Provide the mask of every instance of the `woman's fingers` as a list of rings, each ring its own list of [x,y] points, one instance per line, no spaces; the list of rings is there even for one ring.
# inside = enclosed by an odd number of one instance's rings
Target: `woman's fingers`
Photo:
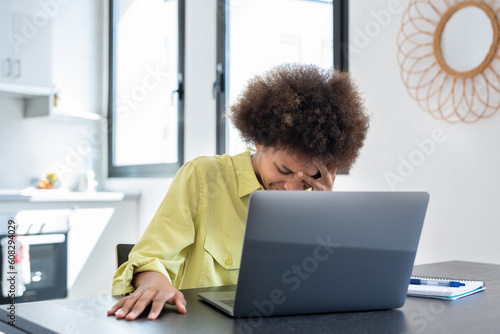
[[[108,315],[112,315],[114,314],[125,304],[126,300],[127,297],[125,297],[121,299],[109,310],[107,312]]]
[[[151,311],[149,312],[148,317],[149,320],[153,320],[157,318],[161,312],[164,306],[165,302],[162,298],[155,298],[152,303]]]
[[[107,313],[109,315],[116,314],[116,318],[119,319],[133,320],[141,315],[149,304],[152,303],[151,310],[148,315],[148,320],[153,320],[157,318],[161,312],[165,304],[168,303],[176,306],[179,312],[184,314],[187,310],[186,307],[187,303],[182,293],[173,287],[166,291],[149,288],[144,290],[139,288],[131,295],[123,298],[114,305]]]
[[[311,186],[313,190],[318,191],[332,191],[334,182],[336,175],[337,169],[336,167],[329,170],[326,165],[316,158],[314,158],[313,161],[314,165],[319,169],[320,177],[316,178],[307,174],[302,171],[299,172],[298,175],[303,181]]]
[[[186,307],[187,303],[183,295],[179,290],[177,294],[176,292],[176,296],[173,299],[177,308],[179,312],[185,314],[187,311]]]
[[[128,320],[133,320],[142,314],[142,313],[155,297],[152,291],[146,290],[141,296],[133,301],[134,302],[126,303],[125,305],[119,313],[125,313],[125,318]]]

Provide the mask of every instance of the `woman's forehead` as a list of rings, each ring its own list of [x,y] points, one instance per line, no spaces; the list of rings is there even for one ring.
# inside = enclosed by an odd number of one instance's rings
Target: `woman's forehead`
[[[286,150],[281,149],[279,150],[274,150],[275,162],[279,164],[283,165],[290,169],[294,172],[298,172],[298,170],[302,170],[308,174],[315,175],[319,171],[317,167],[313,162],[313,159],[310,157],[303,156],[290,152]]]

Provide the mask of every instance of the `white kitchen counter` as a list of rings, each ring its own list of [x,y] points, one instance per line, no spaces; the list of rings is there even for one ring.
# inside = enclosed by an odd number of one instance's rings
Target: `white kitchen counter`
[[[141,193],[106,192],[73,192],[59,189],[53,190],[40,190],[33,188],[28,188],[23,190],[0,190],[0,224],[6,224],[7,220],[1,218],[1,214],[16,214],[22,211],[34,213],[53,210],[66,211],[71,215],[71,224],[68,236],[68,278],[69,298],[79,298],[96,294],[105,291],[108,296],[112,278],[116,269],[115,254],[115,245],[121,243],[136,243],[140,236],[138,226],[138,205]]]
[[[41,190],[34,188],[27,188],[23,190],[0,190],[0,202],[91,202],[95,201],[99,202],[114,201],[120,201],[126,198],[134,198],[140,195],[137,194],[125,194],[122,192],[108,192],[104,191],[90,192],[73,192],[65,190],[53,189],[55,190]]]

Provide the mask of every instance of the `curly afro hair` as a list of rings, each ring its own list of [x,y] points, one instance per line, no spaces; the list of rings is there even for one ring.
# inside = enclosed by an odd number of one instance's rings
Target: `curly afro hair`
[[[364,142],[369,125],[369,118],[366,113],[360,94],[347,73],[319,68],[313,65],[285,64],[274,68],[262,76],[257,76],[250,80],[246,88],[238,97],[234,104],[229,107],[229,118],[240,132],[242,138],[247,144],[284,149],[290,153],[305,157],[318,157],[328,166],[335,166],[342,170],[348,170],[355,161]]]

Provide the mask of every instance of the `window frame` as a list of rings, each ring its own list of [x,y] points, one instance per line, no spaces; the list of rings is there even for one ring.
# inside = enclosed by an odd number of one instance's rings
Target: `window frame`
[[[228,0],[217,0],[216,55],[216,81],[214,84],[214,97],[216,100],[216,154],[220,155],[227,152],[227,123],[224,115],[226,107],[226,96],[225,92],[227,67],[226,58],[226,50],[228,50],[228,37],[226,33],[227,17]],[[349,59],[348,26],[348,0],[333,0],[333,37],[334,41],[333,46],[333,62],[334,68],[344,72],[348,72]],[[318,1],[316,0],[303,0],[306,1]]]
[[[146,164],[134,165],[125,165],[119,166],[114,164],[115,143],[114,132],[114,122],[116,107],[116,41],[117,9],[118,0],[109,0],[109,23],[108,69],[108,104],[107,108],[108,148],[108,178],[115,178],[159,177],[173,177],[184,162],[184,112],[185,44],[185,0],[178,0],[178,67],[177,71],[178,79],[178,87],[172,94],[176,93],[178,98],[178,115],[177,162],[173,163]]]

